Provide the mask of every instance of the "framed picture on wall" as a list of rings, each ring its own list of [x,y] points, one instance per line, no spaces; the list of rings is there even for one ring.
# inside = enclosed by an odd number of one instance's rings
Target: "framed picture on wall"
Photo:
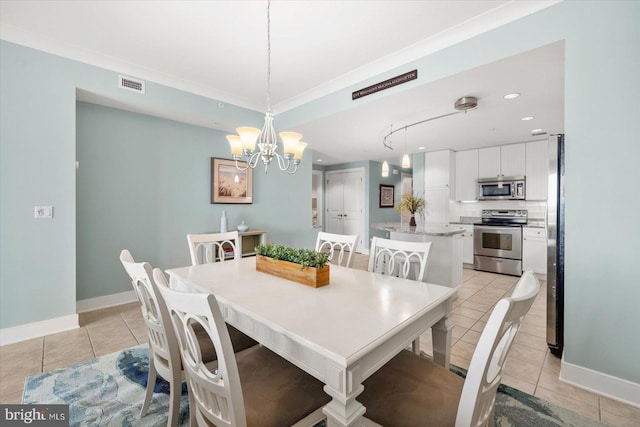
[[[380,191],[379,208],[394,208],[394,191],[395,187],[392,185],[380,184]]]
[[[237,162],[241,169],[236,168],[236,162],[232,160],[217,158],[211,158],[211,203],[238,204],[252,204],[252,168],[248,167],[246,162]]]

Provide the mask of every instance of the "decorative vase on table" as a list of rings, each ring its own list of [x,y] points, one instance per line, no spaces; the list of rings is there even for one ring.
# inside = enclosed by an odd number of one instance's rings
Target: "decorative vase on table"
[[[220,232],[223,233],[227,232],[228,230],[228,225],[226,213],[226,210],[223,210],[220,222]]]
[[[410,220],[410,224],[409,222],[410,227],[416,227],[416,223],[415,216],[416,215],[412,214]]]
[[[247,231],[249,228],[250,227],[246,224],[244,220],[237,226],[238,231],[243,232]]]

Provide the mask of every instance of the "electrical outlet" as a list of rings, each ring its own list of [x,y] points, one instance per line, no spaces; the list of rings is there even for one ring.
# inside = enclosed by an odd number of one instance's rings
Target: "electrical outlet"
[[[53,215],[53,206],[35,206],[34,214],[34,218],[37,219],[52,219]]]

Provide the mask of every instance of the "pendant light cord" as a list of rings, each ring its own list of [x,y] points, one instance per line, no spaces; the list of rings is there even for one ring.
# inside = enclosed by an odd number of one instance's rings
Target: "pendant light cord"
[[[270,25],[270,0],[268,0],[267,3],[267,112],[271,113],[271,105],[270,94],[271,84],[270,80],[271,68],[271,48]]]

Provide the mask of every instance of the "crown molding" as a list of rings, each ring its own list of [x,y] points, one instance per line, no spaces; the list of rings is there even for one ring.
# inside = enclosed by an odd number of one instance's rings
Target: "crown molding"
[[[362,82],[389,71],[415,61],[469,39],[559,3],[564,0],[550,0],[548,1],[511,1],[412,45],[377,60],[309,90],[297,96],[276,104],[273,109],[275,113],[282,113],[327,95]]]
[[[274,113],[278,114],[292,109],[327,95],[365,81],[384,73],[511,22],[559,3],[563,0],[521,1],[513,0],[502,5],[419,42],[377,60],[277,104],[273,106]],[[255,104],[246,99],[240,99],[227,92],[133,63],[67,43],[37,33],[26,31],[11,24],[3,24],[0,28],[0,39],[137,78],[156,83],[194,94],[255,111],[264,111],[264,106]]]

